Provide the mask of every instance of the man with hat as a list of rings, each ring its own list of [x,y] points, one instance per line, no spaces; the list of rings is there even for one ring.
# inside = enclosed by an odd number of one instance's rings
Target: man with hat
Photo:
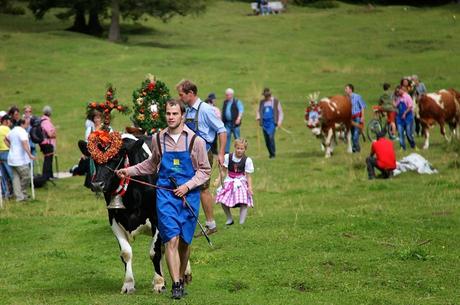
[[[227,133],[227,139],[225,151],[226,154],[229,153],[232,133],[235,139],[240,138],[240,128],[242,117],[244,111],[244,107],[242,101],[234,97],[234,90],[231,88],[227,88],[225,92],[226,99],[223,101],[222,115],[223,113],[222,120],[224,123]]]
[[[210,93],[205,101],[208,104],[212,106],[216,115],[219,119],[222,119],[221,113],[220,109],[216,106],[216,98],[217,100],[215,93]],[[218,154],[218,137],[215,137],[210,149],[213,155],[217,156]]]
[[[269,158],[274,158],[276,154],[275,139],[275,134],[276,128],[280,128],[283,120],[283,113],[282,109],[281,104],[277,98],[272,96],[272,94],[269,88],[265,88],[262,94],[264,98],[260,101],[259,105],[259,109],[256,114],[256,118],[259,122],[259,125],[262,127],[266,145],[269,153]]]

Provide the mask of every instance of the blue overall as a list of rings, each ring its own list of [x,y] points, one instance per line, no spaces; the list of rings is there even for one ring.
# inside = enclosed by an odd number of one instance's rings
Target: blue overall
[[[200,108],[202,104],[201,102],[200,105],[199,105],[194,118],[186,118],[185,123],[185,125],[195,132],[195,134],[199,136],[205,140],[206,144],[206,150],[209,151],[212,145],[212,143],[208,143],[201,133],[198,128],[198,117]]]
[[[403,120],[402,115],[407,109],[407,105],[401,101],[398,105],[398,114],[396,118],[397,127],[399,136],[399,140],[401,148],[406,149],[405,139],[404,135],[406,136],[411,147],[414,148],[415,146],[415,141],[413,135],[413,111],[409,111]]]
[[[191,244],[197,221],[190,211],[184,204],[181,198],[176,196],[172,191],[157,189],[157,203],[158,227],[163,243],[166,243],[174,237],[180,236],[185,243]],[[195,174],[190,153],[187,149],[188,145],[188,136],[186,136],[186,150],[177,152],[175,151],[168,152],[166,149],[165,141],[163,141],[163,152],[158,177],[157,185],[162,187],[171,188],[175,188],[168,178],[172,176],[177,180],[178,185],[182,185],[191,179]],[[188,202],[198,217],[199,211],[200,195],[198,187],[187,193],[186,197]]]
[[[272,106],[264,106],[262,115],[263,131],[266,144],[269,154],[270,157],[275,157],[276,152],[275,141],[275,133],[276,129],[275,120],[274,110]]]

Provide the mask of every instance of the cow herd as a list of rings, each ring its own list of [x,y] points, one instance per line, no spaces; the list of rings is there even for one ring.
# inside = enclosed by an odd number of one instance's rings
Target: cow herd
[[[351,153],[351,137],[352,117],[351,112],[352,106],[350,98],[345,95],[337,95],[329,97],[324,97],[319,99],[319,91],[308,95],[309,105],[305,111],[305,121],[308,127],[317,138],[321,139],[321,146],[325,153],[326,158],[331,157],[336,139],[336,133],[343,134],[348,146],[347,152]],[[436,92],[423,94],[416,99],[416,108],[422,129],[422,134],[424,137],[424,142],[423,149],[429,149],[430,130],[437,124],[440,126],[441,133],[449,143],[453,137],[459,138],[458,124],[460,119],[460,92],[452,88],[447,90],[443,89]],[[446,123],[449,127],[452,134],[448,136],[445,129]]]

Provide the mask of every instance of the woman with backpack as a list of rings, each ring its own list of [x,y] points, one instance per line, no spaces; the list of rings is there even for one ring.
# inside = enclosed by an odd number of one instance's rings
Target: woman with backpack
[[[56,130],[54,126],[51,121],[50,117],[53,109],[49,106],[45,106],[43,109],[43,114],[40,125],[43,131],[44,140],[40,144],[40,148],[44,156],[43,169],[42,173],[43,177],[49,180],[54,179],[53,171],[52,167],[53,157],[55,152],[56,142]]]

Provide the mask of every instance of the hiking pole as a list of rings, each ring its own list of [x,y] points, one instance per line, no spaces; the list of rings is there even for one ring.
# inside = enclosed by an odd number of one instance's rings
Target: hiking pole
[[[33,164],[34,160],[31,160],[30,165],[30,173],[31,183],[31,187],[32,199],[35,200],[35,196],[34,181],[34,175],[33,170],[34,172],[34,168]]]
[[[59,169],[58,160],[58,156],[57,154],[53,155],[55,156],[56,172],[56,178],[60,178],[58,177],[59,173]]]
[[[185,194],[182,198],[184,203],[191,213],[195,219],[196,219],[203,234],[207,240],[209,245],[212,247],[213,247],[213,245],[209,237],[204,228],[200,222],[197,216],[188,202],[185,196]],[[177,181],[174,177],[170,176],[169,179],[173,184],[176,189],[179,187]]]

